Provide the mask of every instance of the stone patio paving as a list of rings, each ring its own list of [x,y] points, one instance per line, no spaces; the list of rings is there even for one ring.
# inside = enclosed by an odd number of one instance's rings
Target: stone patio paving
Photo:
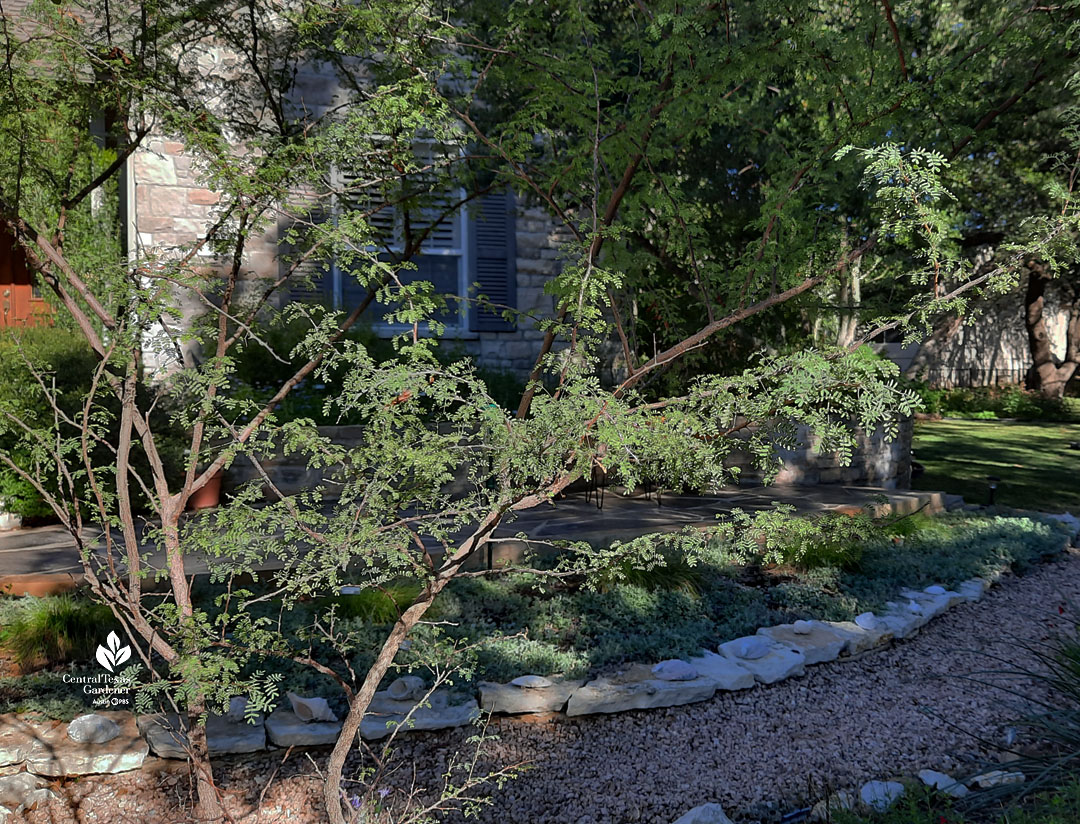
[[[674,531],[689,526],[704,526],[715,523],[716,516],[738,508],[753,510],[768,508],[774,501],[794,505],[800,512],[855,510],[884,496],[893,512],[905,515],[925,506],[928,511],[939,511],[945,502],[942,493],[833,485],[809,486],[736,487],[701,496],[677,495],[621,495],[616,488],[605,491],[602,508],[581,492],[522,513],[498,528],[486,557],[476,557],[476,565],[517,559],[526,549],[526,543],[514,536],[524,533],[532,540],[532,549],[541,551],[555,540],[585,540],[597,547],[652,531]],[[0,533],[0,592],[40,594],[38,588],[70,588],[78,582],[82,567],[75,543],[60,526],[48,526]],[[88,529],[82,533],[85,541],[100,551],[102,532]],[[155,569],[164,567],[164,552],[150,551],[149,565]],[[204,561],[192,556],[190,569],[196,574],[207,571]],[[119,532],[113,538],[122,546]]]

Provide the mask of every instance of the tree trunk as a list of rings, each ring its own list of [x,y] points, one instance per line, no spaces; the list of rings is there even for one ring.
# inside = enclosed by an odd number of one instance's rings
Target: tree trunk
[[[1025,298],[1025,325],[1027,332],[1031,364],[1026,377],[1026,385],[1028,389],[1039,392],[1044,398],[1060,398],[1064,396],[1066,386],[1077,370],[1080,359],[1076,350],[1080,347],[1080,314],[1071,309],[1068,330],[1068,340],[1066,356],[1064,360],[1055,356],[1052,350],[1045,315],[1045,296],[1046,288],[1051,279],[1043,266],[1033,262],[1029,267],[1029,275]]]
[[[197,799],[194,817],[201,822],[222,821],[225,817],[225,812],[214,784],[205,724],[199,722],[201,715],[206,711],[205,702],[201,698],[189,705],[188,729],[187,733],[191,759],[191,767],[196,787]]]
[[[324,788],[324,800],[330,824],[347,824],[343,812],[343,800],[341,786],[343,772],[348,755],[354,745],[363,718],[379,685],[409,632],[422,617],[438,593],[453,575],[445,578],[437,577],[428,584],[414,603],[401,615],[384,644],[375,662],[369,670],[361,687],[351,701],[348,713],[327,764],[326,784]]]
[[[198,722],[207,709],[204,700],[201,696],[188,703],[189,720],[187,734],[197,793],[196,815],[199,821],[208,822],[223,820],[225,814],[213,781],[213,769],[209,754],[205,725]],[[180,541],[179,519],[186,499],[185,495],[178,495],[162,501],[163,540],[174,602],[182,620],[189,620],[194,615],[190,586]]]
[[[838,321],[837,346],[844,349],[850,348],[855,341],[859,318],[858,312],[861,301],[861,262],[857,259],[842,273],[843,279],[839,293],[839,301],[840,309]]]

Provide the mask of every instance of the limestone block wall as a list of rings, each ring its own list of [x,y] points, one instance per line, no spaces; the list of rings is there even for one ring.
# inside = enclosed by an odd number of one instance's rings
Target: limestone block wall
[[[887,442],[881,429],[869,433],[859,432],[857,449],[849,466],[842,465],[835,454],[817,450],[808,430],[803,431],[804,445],[800,448],[782,451],[783,467],[775,483],[786,485],[836,484],[879,487],[886,489],[905,489],[910,487],[911,467],[912,419],[907,419],[902,422],[897,438]],[[322,470],[310,470],[297,458],[280,457],[263,465],[282,493],[293,494],[321,484],[327,474]],[[319,426],[320,435],[346,446],[359,443],[363,436],[363,428],[356,426]],[[227,474],[227,486],[232,487],[257,479],[256,473],[247,461],[237,461]],[[747,484],[760,482],[761,473],[750,468],[750,456],[746,453],[735,453],[727,464],[743,468],[739,481]],[[449,486],[450,491],[463,493],[467,491],[467,470],[463,466]],[[327,495],[334,497],[334,488],[330,487]]]
[[[141,255],[166,253],[191,243],[201,237],[214,222],[219,195],[205,187],[198,181],[197,161],[181,142],[160,138],[150,142],[133,156],[134,213],[132,219],[136,242],[136,252]],[[247,275],[271,276],[276,273],[278,246],[277,228],[272,226],[267,232],[249,242],[245,262]],[[204,249],[196,259],[211,265],[214,259]]]
[[[897,438],[888,442],[881,427],[871,433],[860,430],[856,434],[857,446],[850,465],[843,465],[835,453],[819,451],[808,429],[803,429],[800,436],[803,445],[799,448],[780,450],[783,466],[775,480],[776,484],[796,485],[837,484],[880,487],[887,489],[904,489],[910,487],[911,473],[911,450],[913,431],[913,420],[907,417],[901,424]],[[742,471],[740,477],[741,483],[759,483],[763,473],[752,468],[749,453],[738,452],[731,456],[727,465],[738,466]]]

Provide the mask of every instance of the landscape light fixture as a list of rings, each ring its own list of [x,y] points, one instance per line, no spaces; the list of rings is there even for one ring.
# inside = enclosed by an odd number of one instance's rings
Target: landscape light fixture
[[[989,494],[989,500],[988,505],[992,507],[995,503],[995,493],[1001,480],[1002,479],[996,476],[988,476]]]

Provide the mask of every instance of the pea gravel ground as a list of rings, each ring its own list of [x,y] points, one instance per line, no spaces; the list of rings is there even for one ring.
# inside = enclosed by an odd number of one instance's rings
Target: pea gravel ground
[[[928,625],[918,636],[850,662],[811,667],[805,677],[677,708],[573,719],[549,716],[494,721],[490,730],[500,737],[481,766],[531,761],[528,772],[490,793],[491,803],[481,815],[482,822],[613,824],[620,822],[670,822],[688,809],[706,802],[721,802],[736,819],[764,820],[820,797],[827,788],[851,787],[869,779],[913,774],[924,767],[953,770],[983,758],[997,758],[1005,727],[1024,710],[1016,698],[983,682],[1006,661],[1018,667],[1034,663],[1023,645],[1037,644],[1068,628],[1080,602],[1080,555],[1072,552],[1021,577],[1007,577],[979,603],[960,606]],[[191,822],[186,771],[180,763],[152,760],[138,773],[68,782],[53,788],[64,797],[25,816],[31,824]],[[280,752],[223,759],[216,765],[229,811],[237,822],[322,822],[320,772],[326,751]],[[388,785],[394,789],[388,800],[400,802],[412,787],[434,787],[453,753],[466,747],[467,731],[420,733],[401,739]],[[1039,687],[1011,682],[1036,696]]]

